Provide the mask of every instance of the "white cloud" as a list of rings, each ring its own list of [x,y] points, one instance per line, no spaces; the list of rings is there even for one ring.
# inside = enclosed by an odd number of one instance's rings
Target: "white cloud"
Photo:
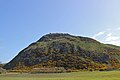
[[[117,30],[120,30],[120,27],[118,27]]]
[[[95,38],[104,34],[106,32],[104,31],[102,32],[100,32],[94,35],[93,38]]]
[[[108,29],[110,30],[106,29],[105,31],[98,32],[97,34],[93,35],[93,39],[94,38],[99,41],[107,44],[111,44],[120,46],[120,32],[119,34],[120,30],[120,27],[113,29]]]
[[[108,33],[107,35],[108,37],[112,36],[112,33]]]
[[[113,33],[108,33],[105,39],[105,41],[115,41],[120,39],[120,37],[119,36],[115,36],[111,34]]]

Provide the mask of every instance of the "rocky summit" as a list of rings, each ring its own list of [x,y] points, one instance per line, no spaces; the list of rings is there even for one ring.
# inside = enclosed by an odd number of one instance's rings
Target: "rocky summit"
[[[74,36],[69,34],[59,33],[51,33],[43,36],[37,41],[31,44],[26,48],[19,52],[18,55],[14,58],[8,63],[2,68],[4,68],[8,70],[14,69],[12,70],[21,69],[28,69],[48,67],[62,67],[67,70],[70,69],[77,69],[75,70],[83,69],[90,70],[88,69],[100,70],[115,69],[120,68],[120,47],[118,46],[108,44],[104,44],[97,41],[91,38],[79,36]]]

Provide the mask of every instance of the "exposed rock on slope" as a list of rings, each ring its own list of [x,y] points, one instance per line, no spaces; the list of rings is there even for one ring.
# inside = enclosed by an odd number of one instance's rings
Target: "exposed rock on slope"
[[[120,66],[120,47],[115,47],[117,46],[103,44],[93,39],[87,37],[75,36],[67,34],[58,33],[54,33],[52,34],[48,34],[39,39],[37,42],[33,43],[19,53],[17,56],[4,66],[5,69],[26,69],[30,68],[31,69],[37,67],[63,67],[66,69],[106,69],[111,68],[109,69],[115,68],[119,68]]]

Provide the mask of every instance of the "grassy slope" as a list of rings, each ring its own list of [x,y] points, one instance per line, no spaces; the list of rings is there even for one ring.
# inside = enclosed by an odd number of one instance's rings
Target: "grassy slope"
[[[112,48],[120,50],[120,46],[118,46],[110,44],[106,44],[106,46]]]
[[[96,72],[79,72],[65,73],[56,73],[42,74],[8,74],[0,75],[0,80],[120,80],[120,75],[119,77],[120,71],[112,71],[104,72],[100,72],[94,71]]]
[[[59,52],[60,50],[59,46],[60,48],[61,47],[60,45],[64,45],[63,44],[67,47],[63,47],[63,46],[62,47],[67,50],[68,49],[71,54],[73,52],[71,52],[73,48],[74,50],[72,51],[76,51],[80,53],[79,49],[78,48],[78,47],[83,50],[87,52],[88,51],[94,52],[94,56],[97,57],[96,59],[98,59],[99,56],[105,56],[105,54],[107,54],[111,56],[116,59],[120,62],[120,47],[112,45],[106,44],[101,43],[93,39],[85,37],[80,37],[68,35],[60,36],[61,34],[57,34],[51,35],[50,34],[47,36],[44,37],[46,38],[41,38],[40,40],[32,44],[25,49],[21,52],[20,51],[19,55],[15,57],[17,59],[19,60],[16,60],[15,59],[12,61],[10,62],[13,62],[12,66],[14,63],[14,61],[15,61],[17,65],[18,62],[16,61],[20,61],[19,58],[20,57],[22,62],[22,59],[23,61],[22,57],[18,56],[20,55],[23,56],[28,52],[34,50],[34,51],[29,53],[33,54],[32,53],[34,52],[35,54],[33,55],[30,56],[32,57],[26,57],[24,58],[29,58],[29,61],[33,60],[34,62],[34,59],[32,58],[36,57],[35,55],[37,54],[35,53],[40,53],[39,51],[40,49],[38,48],[43,48],[40,50],[44,49],[43,51],[45,55],[48,54],[48,55],[54,52],[58,53],[57,52],[56,50],[57,48]],[[102,55],[98,55],[99,52]],[[59,36],[55,36],[55,35],[59,35]],[[50,49],[48,48],[53,47]],[[55,48],[54,50],[52,49]],[[61,53],[60,51],[59,53]],[[114,61],[113,63],[115,63]],[[73,46],[70,46],[71,45]]]

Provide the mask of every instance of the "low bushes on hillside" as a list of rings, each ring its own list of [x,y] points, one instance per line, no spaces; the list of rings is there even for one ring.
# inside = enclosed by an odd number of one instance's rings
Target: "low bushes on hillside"
[[[33,73],[59,73],[66,72],[66,70],[62,67],[58,67],[46,68],[42,67],[44,68],[35,68],[30,72]]]

